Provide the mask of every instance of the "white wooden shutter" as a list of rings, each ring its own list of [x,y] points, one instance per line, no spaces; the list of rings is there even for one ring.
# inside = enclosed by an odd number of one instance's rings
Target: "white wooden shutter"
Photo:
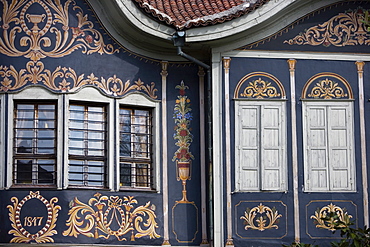
[[[306,130],[305,128],[306,136],[304,137],[305,155],[305,187],[307,191],[345,191],[354,189],[354,170],[353,139],[352,106],[351,102],[322,102],[306,102],[306,112],[304,117]]]
[[[282,113],[282,109],[281,105],[266,105],[261,107],[261,176],[261,190],[280,190],[284,182],[282,179],[282,174],[281,170],[283,165],[284,149],[284,145],[282,123],[283,118]]]
[[[306,180],[306,187],[311,190],[320,191],[326,191],[329,189],[329,185],[328,181],[329,177],[328,156],[327,145],[327,108],[324,106],[309,106],[307,109],[306,119],[307,123],[307,136],[306,157],[308,165],[308,172]]]
[[[330,173],[330,190],[336,191],[337,190],[351,190],[352,188],[351,166],[352,160],[352,129],[351,114],[350,109],[348,105],[344,106],[334,106],[328,107],[328,133],[329,151]]]
[[[236,158],[239,159],[239,180],[240,190],[258,190],[259,188],[259,141],[260,110],[260,106],[242,106],[239,110],[239,121],[240,127],[236,135],[239,135],[239,157]]]
[[[249,101],[247,102],[237,102],[236,107],[237,112],[235,125],[236,157],[236,177],[237,181],[236,185],[237,189],[243,191],[266,190],[274,191],[286,189],[286,171],[282,168],[286,167],[286,140],[285,107],[285,102],[255,102]]]

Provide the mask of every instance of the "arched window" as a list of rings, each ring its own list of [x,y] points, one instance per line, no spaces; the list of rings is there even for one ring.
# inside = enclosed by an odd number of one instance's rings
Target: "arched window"
[[[355,190],[354,132],[353,131],[353,94],[350,86],[344,78],[334,73],[320,73],[309,79],[304,88],[302,94],[304,159],[305,177],[305,191],[351,191]]]
[[[243,77],[239,82],[234,93],[235,107],[235,168],[236,191],[283,191],[287,189],[286,154],[286,104],[284,88],[278,79],[272,75],[262,72],[254,72]]]

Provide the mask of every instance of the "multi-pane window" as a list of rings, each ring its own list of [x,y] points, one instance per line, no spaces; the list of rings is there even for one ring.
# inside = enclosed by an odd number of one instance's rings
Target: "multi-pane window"
[[[120,162],[119,166],[120,170],[120,187],[128,187],[151,188],[153,187],[152,171],[152,120],[151,111],[148,109],[137,109],[121,107],[119,112],[120,136]]]
[[[236,106],[236,134],[235,138],[236,168],[236,189],[240,191],[277,191],[286,190],[286,145],[285,102],[277,101],[237,101]]]
[[[56,104],[52,103],[37,103],[33,102],[27,103],[15,103],[14,128],[13,173],[13,185],[56,185]]]
[[[355,164],[354,159],[353,120],[352,113],[353,109],[352,102],[309,102],[304,102],[304,116],[303,120],[304,126],[304,139],[305,175],[305,187],[306,191],[343,191],[354,190],[354,168]]]
[[[105,187],[107,171],[106,166],[106,147],[107,125],[106,107],[95,104],[77,104],[72,103],[69,107],[69,184],[73,186],[82,186]]]

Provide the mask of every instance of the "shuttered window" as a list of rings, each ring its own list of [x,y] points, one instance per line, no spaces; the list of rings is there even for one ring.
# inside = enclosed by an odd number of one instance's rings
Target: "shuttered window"
[[[286,145],[285,102],[276,101],[268,102],[240,101],[236,103],[236,132],[235,136],[236,144],[236,189],[242,191],[277,191],[286,190]]]
[[[325,104],[318,102],[304,102],[304,123],[305,175],[305,189],[308,191],[345,191],[354,190],[354,151],[352,106],[352,102],[325,102]]]

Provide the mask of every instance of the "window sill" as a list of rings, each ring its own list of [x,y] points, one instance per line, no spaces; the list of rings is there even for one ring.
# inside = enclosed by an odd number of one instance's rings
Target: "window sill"
[[[71,185],[67,187],[67,189],[71,189],[84,190],[94,190],[109,191],[110,189],[106,187],[90,186],[77,186],[75,185],[71,186]]]
[[[55,185],[34,185],[18,184],[14,184],[16,185],[12,185],[11,184],[10,189],[34,189],[32,188],[41,189],[57,189],[57,186]]]
[[[130,191],[143,192],[156,193],[159,192],[155,189],[147,188],[143,188],[127,187],[121,187],[120,186],[119,191]]]

